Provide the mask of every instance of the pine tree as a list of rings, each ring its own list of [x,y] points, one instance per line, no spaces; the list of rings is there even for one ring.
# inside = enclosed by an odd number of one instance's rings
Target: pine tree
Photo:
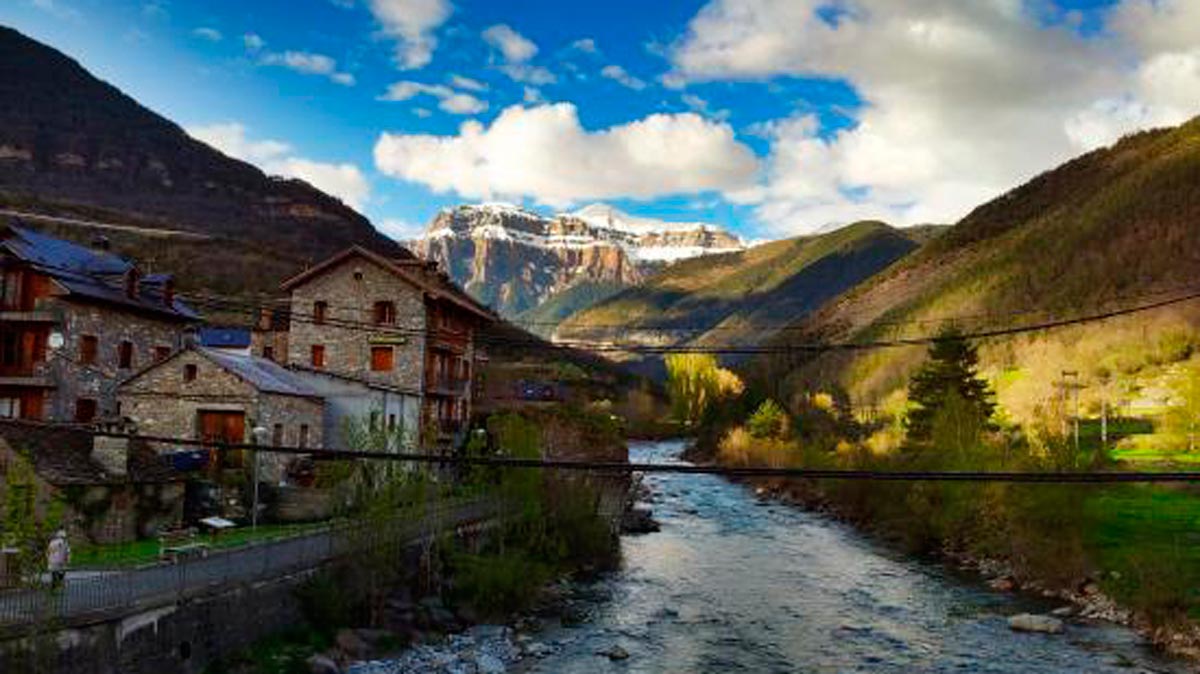
[[[910,380],[908,396],[913,408],[909,412],[906,423],[909,440],[927,443],[932,437],[934,419],[951,397],[956,396],[966,403],[967,409],[974,411],[981,427],[990,428],[995,405],[989,383],[977,374],[978,358],[977,350],[954,328],[948,328],[938,336],[929,349],[928,360]]]

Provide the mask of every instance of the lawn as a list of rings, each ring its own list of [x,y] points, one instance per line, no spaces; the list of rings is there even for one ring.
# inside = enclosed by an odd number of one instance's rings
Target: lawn
[[[1134,605],[1151,602],[1185,601],[1183,608],[1193,619],[1200,616],[1200,491],[1195,487],[1168,487],[1152,485],[1123,485],[1095,491],[1084,506],[1089,525],[1087,543],[1105,575],[1103,581],[1106,588],[1119,598]]]
[[[157,538],[149,538],[126,543],[101,545],[77,544],[72,547],[72,566],[77,569],[98,569],[137,566],[158,562],[160,544]],[[254,530],[247,526],[223,532],[216,537],[205,534],[197,535],[195,541],[209,544],[212,549],[226,549],[255,543],[292,537],[318,531],[327,527],[328,523],[304,523],[306,524],[263,525]]]

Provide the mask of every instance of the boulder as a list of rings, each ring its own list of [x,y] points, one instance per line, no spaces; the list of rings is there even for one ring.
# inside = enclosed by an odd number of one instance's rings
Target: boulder
[[[306,662],[311,674],[342,674],[339,666],[330,658],[322,654],[315,654],[308,658]]]
[[[641,534],[652,533],[660,531],[660,526],[658,522],[653,519],[652,513],[649,509],[638,507],[633,507],[626,510],[622,517],[621,524],[621,529],[622,533],[631,534]]]
[[[619,645],[614,645],[610,648],[599,652],[598,654],[605,656],[614,661],[624,660],[630,657],[629,653]]]
[[[991,589],[1001,592],[1013,592],[1016,588],[1016,582],[1009,576],[1003,576],[990,580],[988,584]]]
[[[1022,632],[1053,634],[1061,634],[1064,630],[1063,620],[1050,616],[1029,614],[1019,614],[1009,617],[1008,624],[1011,630]]]
[[[335,643],[338,649],[350,659],[355,660],[359,660],[366,659],[371,650],[370,646],[355,630],[347,629],[343,629],[338,631],[335,638]]]
[[[475,663],[478,674],[502,674],[508,670],[505,664],[497,657],[489,653],[479,653],[475,659]]]

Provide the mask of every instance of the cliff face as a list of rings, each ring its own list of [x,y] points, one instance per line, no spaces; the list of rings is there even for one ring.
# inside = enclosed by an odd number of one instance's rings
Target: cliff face
[[[442,211],[436,216],[415,246],[422,256],[439,262],[453,278],[476,297],[509,317],[535,308],[557,294],[586,283],[620,287],[640,283],[649,273],[671,261],[710,253],[742,250],[742,241],[710,225],[665,223],[635,219],[606,207],[594,206],[577,213],[546,217],[511,206],[492,204],[477,206],[462,206]]]
[[[0,27],[0,172],[0,202],[42,211],[81,207],[172,229],[182,229],[269,246],[273,252],[302,261],[319,259],[355,242],[396,255],[400,247],[374,230],[368,220],[338,200],[301,181],[269,177],[255,167],[229,157],[187,135],[179,126],[147,109],[107,83],[98,80],[72,59],[11,29]]]

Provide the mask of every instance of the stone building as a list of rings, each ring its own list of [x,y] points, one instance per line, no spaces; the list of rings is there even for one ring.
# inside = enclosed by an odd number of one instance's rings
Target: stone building
[[[0,226],[0,418],[85,422],[117,414],[114,392],[117,382],[138,368],[165,358],[182,347],[199,316],[175,296],[173,277],[163,274],[144,275],[134,264],[102,249],[93,249],[43,235],[20,226],[15,219]]]
[[[333,375],[344,381],[354,381],[391,391],[398,400],[400,419],[407,429],[415,422],[425,443],[450,443],[461,437],[469,420],[478,360],[484,357],[474,338],[478,329],[496,319],[495,315],[456,287],[434,264],[412,257],[388,258],[359,247],[353,247],[284,282],[281,288],[290,293],[290,323],[288,339],[288,367]],[[390,422],[392,410],[375,410]]]
[[[318,393],[295,374],[274,362],[260,357],[221,349],[192,346],[135,373],[120,384],[117,393],[123,415],[135,424],[142,435],[239,443],[263,441],[269,444],[302,448],[323,446],[324,401]],[[263,453],[259,465],[261,480],[278,484],[284,479],[291,455]],[[212,467],[244,468],[247,458],[240,452],[226,452],[209,460]],[[256,428],[262,428],[266,435],[261,440],[253,435]]]

